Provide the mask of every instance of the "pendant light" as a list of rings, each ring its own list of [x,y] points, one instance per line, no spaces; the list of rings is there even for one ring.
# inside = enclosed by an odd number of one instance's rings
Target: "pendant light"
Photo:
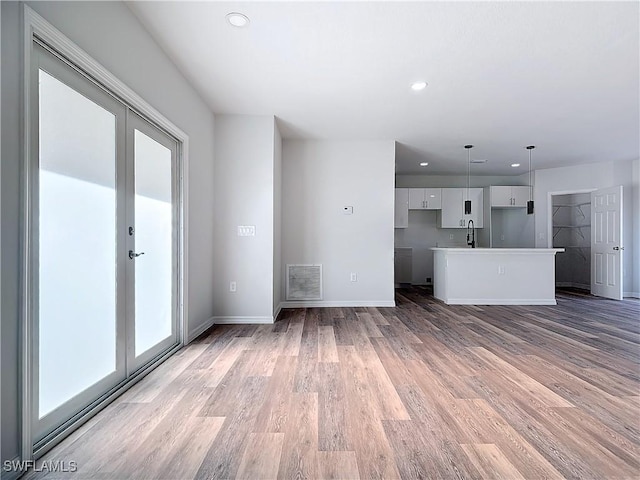
[[[468,150],[468,154],[467,189],[467,199],[464,203],[464,214],[467,215],[471,214],[471,210],[470,189],[470,151],[473,145],[465,145],[464,148]]]
[[[534,212],[533,190],[532,177],[532,169],[531,158],[532,150],[536,148],[534,145],[530,145],[525,147],[529,153],[529,176],[530,198],[527,204],[527,214],[533,214]]]

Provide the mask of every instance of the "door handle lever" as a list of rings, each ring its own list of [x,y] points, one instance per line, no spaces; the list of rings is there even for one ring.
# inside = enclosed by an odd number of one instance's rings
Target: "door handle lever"
[[[137,253],[132,250],[129,250],[128,254],[130,259],[135,259],[133,258],[138,257],[145,254],[144,253],[144,252]]]
[[[613,250],[617,251],[622,250],[624,250],[624,247],[615,246],[614,248],[613,246]]]

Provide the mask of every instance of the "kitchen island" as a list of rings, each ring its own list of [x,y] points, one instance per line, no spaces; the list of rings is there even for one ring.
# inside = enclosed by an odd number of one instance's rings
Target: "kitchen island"
[[[502,305],[556,305],[555,292],[555,253],[565,251],[561,248],[456,248],[434,247],[434,291],[434,296],[447,304]]]

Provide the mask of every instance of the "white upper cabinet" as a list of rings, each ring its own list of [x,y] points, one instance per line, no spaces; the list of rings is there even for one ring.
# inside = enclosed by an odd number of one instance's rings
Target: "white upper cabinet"
[[[491,198],[491,207],[526,207],[527,202],[529,199],[530,191],[530,187],[526,186],[490,186]]]
[[[409,188],[409,210],[436,210],[441,209],[442,202],[441,197],[441,188]]]
[[[514,200],[514,205],[517,206],[526,207],[527,203],[530,199],[530,195],[531,187],[527,186],[513,186],[512,189],[512,193]]]
[[[395,228],[407,228],[408,226],[409,192],[407,188],[395,188],[395,220],[394,222]]]
[[[484,197],[482,188],[470,188],[467,196],[467,188],[442,188],[441,193],[442,201],[439,225],[440,228],[467,228],[469,220],[473,220],[474,228],[483,228],[484,206],[483,199]],[[470,199],[472,203],[471,215],[464,214],[464,201]]]

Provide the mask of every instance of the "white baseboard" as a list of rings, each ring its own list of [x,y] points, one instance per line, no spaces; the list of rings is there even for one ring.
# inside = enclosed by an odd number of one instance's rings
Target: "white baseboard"
[[[285,301],[280,304],[282,308],[305,308],[328,307],[338,307],[336,308],[345,307],[395,307],[395,301]]]
[[[449,305],[557,305],[555,298],[547,299],[473,299],[463,298],[459,299],[453,298],[449,298],[443,302]]]
[[[628,298],[633,298],[640,299],[640,292],[623,292],[623,297]]]
[[[282,302],[280,302],[277,306],[274,312],[273,316],[274,322],[276,321],[283,307],[282,304]]]
[[[215,317],[211,317],[204,322],[199,326],[194,329],[194,330],[189,332],[185,344],[187,344],[193,341],[212,326],[214,325],[214,321]]]
[[[274,317],[270,316],[217,316],[213,318],[214,324],[274,324]]]

